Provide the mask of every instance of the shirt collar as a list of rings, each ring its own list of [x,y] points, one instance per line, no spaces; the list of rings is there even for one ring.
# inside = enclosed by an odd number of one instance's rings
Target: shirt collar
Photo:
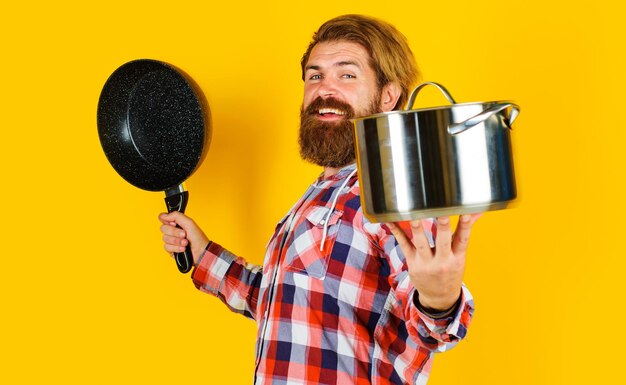
[[[356,169],[356,163],[352,163],[340,169],[337,173],[330,177],[326,178],[325,179],[322,172],[315,183],[318,185],[325,182],[335,182],[343,179],[347,177],[352,171]]]

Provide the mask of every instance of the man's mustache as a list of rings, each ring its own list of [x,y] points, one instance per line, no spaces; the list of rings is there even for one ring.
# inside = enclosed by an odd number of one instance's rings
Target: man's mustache
[[[345,113],[345,117],[349,119],[353,118],[355,114],[354,109],[348,104],[344,102],[338,100],[334,98],[324,98],[318,97],[309,104],[304,112],[307,115],[317,115],[321,109],[325,108],[336,109],[341,111]]]

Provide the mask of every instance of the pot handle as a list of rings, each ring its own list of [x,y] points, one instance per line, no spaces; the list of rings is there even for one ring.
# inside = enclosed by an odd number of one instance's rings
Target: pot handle
[[[506,109],[511,108],[510,114],[508,118],[508,127],[511,128],[511,125],[518,115],[520,110],[519,106],[515,104],[507,102],[508,103],[497,103],[480,113],[460,123],[448,127],[448,131],[451,135],[455,135],[483,122],[492,116]]]
[[[433,82],[425,82],[418,85],[412,92],[407,103],[406,111],[407,110],[413,109],[413,105],[419,91],[426,86],[431,85],[437,87],[451,104],[457,104],[453,98],[445,87],[440,84]]]
[[[483,122],[492,116],[506,109],[511,108],[510,114],[508,118],[509,128],[518,115],[520,110],[519,106],[515,104],[507,102],[508,103],[497,103],[485,110],[479,114],[472,117],[461,123],[448,127],[448,131],[451,135],[455,135]],[[456,104],[456,102],[445,87],[440,84],[433,82],[425,82],[418,85],[412,92],[407,103],[406,111],[412,109],[416,98],[420,90],[426,86],[431,85],[437,87],[451,104]]]

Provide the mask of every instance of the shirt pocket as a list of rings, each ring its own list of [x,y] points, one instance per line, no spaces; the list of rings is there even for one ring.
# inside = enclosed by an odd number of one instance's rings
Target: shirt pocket
[[[324,206],[314,206],[306,209],[303,214],[300,221],[296,225],[285,255],[286,265],[286,270],[293,272],[305,274],[311,277],[321,279],[325,278],[331,253],[333,249],[341,223],[340,219],[344,213],[340,210],[334,210],[328,219],[329,208]],[[322,241],[325,224],[328,229],[322,246]],[[326,224],[327,217],[329,222]]]

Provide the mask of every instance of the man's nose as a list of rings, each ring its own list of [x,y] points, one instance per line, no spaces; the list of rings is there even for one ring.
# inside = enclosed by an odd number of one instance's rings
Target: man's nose
[[[336,82],[332,79],[328,78],[325,78],[320,82],[318,90],[318,95],[323,98],[326,98],[334,96],[337,94],[337,86]]]

